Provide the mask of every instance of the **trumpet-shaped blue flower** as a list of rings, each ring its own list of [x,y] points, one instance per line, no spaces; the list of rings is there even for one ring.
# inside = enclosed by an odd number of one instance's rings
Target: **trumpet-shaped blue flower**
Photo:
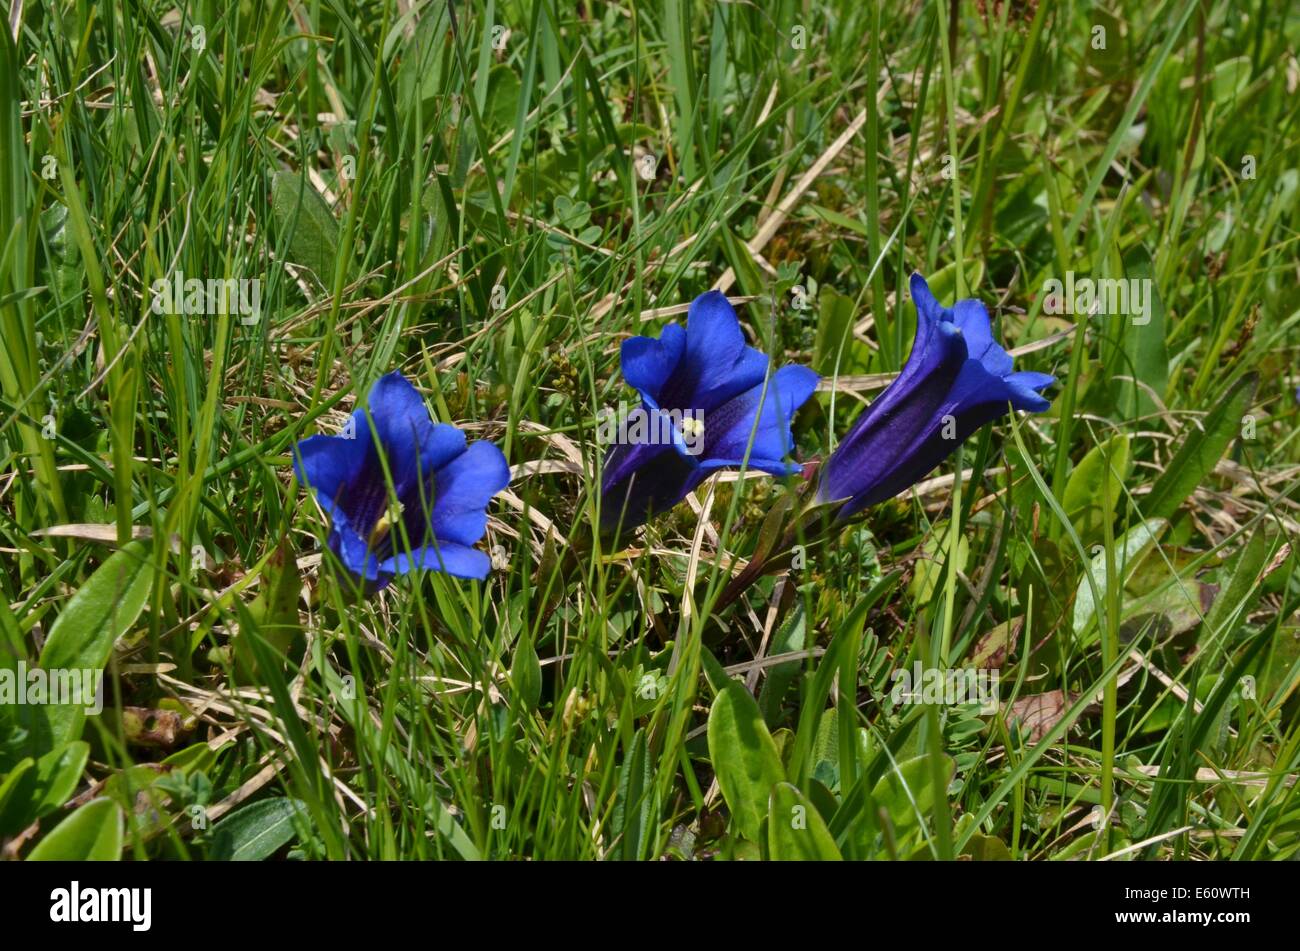
[[[298,480],[309,487],[331,520],[329,546],[345,567],[373,590],[386,586],[394,577],[422,567],[461,577],[484,579],[491,565],[488,556],[472,547],[486,534],[486,504],[509,482],[509,468],[501,450],[488,441],[467,445],[464,433],[450,424],[434,424],[418,391],[397,371],[377,379],[368,396],[368,411],[356,410],[340,436],[315,435],[296,444],[294,467]]]
[[[776,475],[789,475],[799,468],[789,460],[794,447],[790,425],[794,413],[812,395],[819,377],[810,369],[787,365],[768,376],[768,356],[747,345],[734,310],[723,294],[712,290],[695,299],[689,308],[686,329],[673,322],[664,327],[658,339],[638,335],[624,342],[620,351],[624,377],[642,396],[641,413],[651,421],[648,439],[644,432],[618,442],[605,459],[602,484],[602,522],[607,526],[635,527],[653,515],[673,506],[716,470],[746,466]]]
[[[1013,372],[1013,358],[993,340],[987,308],[976,299],[958,300],[951,309],[940,306],[920,274],[913,274],[909,284],[918,315],[916,340],[902,373],[861,415],[825,465],[818,490],[819,502],[847,501],[838,511],[841,518],[898,494],[925,476],[977,429],[1013,409],[1041,412],[1051,405],[1039,392],[1054,382],[1053,376],[1034,372]]]

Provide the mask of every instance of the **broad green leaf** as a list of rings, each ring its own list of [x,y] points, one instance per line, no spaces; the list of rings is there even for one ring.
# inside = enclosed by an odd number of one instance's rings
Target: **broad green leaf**
[[[77,740],[52,751],[36,761],[33,768],[23,771],[11,790],[0,789],[0,837],[14,835],[35,821],[62,805],[69,799],[76,788],[89,755],[89,744]]]
[[[623,859],[633,861],[645,858],[654,828],[656,811],[653,807],[656,791],[645,731],[638,731],[633,739],[631,749],[621,768],[611,828],[620,845]]]
[[[797,729],[794,749],[790,758],[790,778],[797,786],[810,774],[816,765],[814,750],[834,678],[842,668],[845,657],[856,658],[860,647],[862,630],[866,616],[879,592],[888,583],[892,585],[892,579],[888,577],[880,581],[855,607],[841,625],[819,662],[817,670],[803,698]]]
[[[1230,388],[1226,395],[1201,422],[1201,426],[1187,424],[1185,434],[1178,450],[1155,483],[1146,498],[1139,501],[1139,507],[1146,518],[1169,518],[1214,468],[1232,440],[1241,430],[1243,416],[1252,401],[1258,380],[1257,374],[1252,373],[1245,376]]]
[[[1123,487],[1131,467],[1130,442],[1128,434],[1119,434],[1089,450],[1070,475],[1063,497],[1063,507],[1084,544],[1102,535],[1104,523],[1111,521],[1122,497]]]
[[[1115,562],[1121,585],[1135,572],[1144,558],[1149,554],[1167,523],[1162,519],[1149,519],[1136,525],[1115,541]],[[1097,609],[1089,579],[1086,575],[1080,580],[1074,603],[1073,631],[1081,640],[1081,647],[1094,643],[1098,636],[1097,626],[1091,624]],[[1088,569],[1102,598],[1106,598],[1106,554],[1101,545],[1096,545]]]
[[[154,578],[149,545],[141,539],[129,543],[107,559],[73,595],[56,618],[40,656],[40,665],[47,671],[103,670],[107,665],[115,644],[133,625],[145,606]],[[88,703],[82,705],[50,704],[44,707],[52,748],[80,736]]]
[[[1260,683],[1257,694],[1266,708],[1275,708],[1281,705],[1289,694],[1294,692],[1296,683],[1300,683],[1300,638],[1286,625],[1277,625],[1273,634],[1271,649],[1261,673]]]
[[[935,588],[943,574],[945,550],[949,533],[946,520],[935,524],[921,546],[921,553],[914,566],[914,574],[908,590],[910,596],[916,604],[928,604],[934,596]],[[964,573],[969,557],[969,537],[963,533],[958,537],[956,570]]]
[[[969,855],[973,861],[1011,861],[1013,858],[1007,845],[1000,839],[993,836],[987,836],[976,832],[972,834],[964,854]]]
[[[388,61],[394,49],[403,44],[404,52],[400,59],[396,84],[399,107],[404,115],[420,108],[423,102],[436,97],[440,88],[438,83],[443,58],[450,55],[450,45],[443,42],[448,27],[446,7],[441,6],[425,9],[413,6],[403,15],[396,18],[383,46],[383,60]],[[413,37],[405,38],[412,20],[415,24]]]
[[[1251,58],[1245,55],[1223,60],[1214,67],[1211,84],[1214,101],[1221,107],[1231,109],[1240,95],[1249,83],[1251,75]]]
[[[291,543],[286,535],[270,554],[263,569],[261,588],[257,596],[246,608],[246,619],[241,615],[240,627],[231,640],[236,667],[237,678],[240,682],[259,683],[266,681],[259,671],[256,657],[249,638],[249,633],[261,638],[277,657],[285,657],[301,640],[303,631],[298,609],[298,603],[302,588],[302,580]]]
[[[1229,620],[1235,616],[1238,623],[1245,618],[1263,592],[1262,587],[1258,584],[1259,576],[1269,561],[1275,546],[1264,524],[1260,524],[1235,559],[1230,577],[1217,594],[1206,615],[1202,638],[1221,636],[1227,632],[1223,630]]]
[[[732,680],[723,666],[705,645],[700,652],[701,669],[711,689],[716,693],[722,691]]]
[[[121,858],[123,839],[123,815],[116,803],[106,798],[99,798],[84,804],[64,820],[37,844],[28,857],[29,861],[115,861]]]
[[[871,797],[877,806],[885,810],[898,838],[919,826],[923,818],[928,815],[934,803],[934,792],[929,754],[923,754],[899,763],[889,769],[875,785]],[[953,772],[953,761],[945,755],[945,775],[950,779]]]
[[[24,757],[13,765],[0,781],[0,818],[10,809],[11,800],[14,800],[26,774],[33,770],[35,762],[31,757]],[[5,834],[4,826],[0,824],[0,835]]]
[[[994,225],[997,233],[1014,246],[1030,246],[1044,229],[1048,219],[1047,212],[1037,199],[1044,194],[1047,185],[1039,167],[1026,165],[1015,159],[1006,159],[1002,164],[1005,171],[1015,171],[1015,177],[998,190],[1002,196],[998,199]]]
[[[839,861],[842,857],[818,809],[793,785],[783,782],[776,784],[771,792],[768,825],[769,856],[774,860],[822,860]]]
[[[833,707],[825,711],[820,721],[812,750],[812,775],[824,783],[833,784],[838,782],[838,709]]]
[[[51,271],[50,286],[55,302],[62,303],[74,300],[81,291],[83,272],[79,265],[79,249],[68,228],[68,207],[60,203],[50,205],[41,215],[41,224],[49,257],[48,262]]]
[[[306,808],[299,800],[284,798],[273,798],[253,803],[237,810],[218,822],[212,829],[213,841],[211,858],[232,861],[261,861],[272,854],[295,837],[295,819],[306,817]]]
[[[1135,596],[1131,590],[1131,581],[1121,610],[1122,638],[1126,641],[1133,637],[1147,633],[1160,640],[1192,629],[1201,623],[1206,586],[1195,578],[1182,573],[1177,575],[1166,572],[1166,581],[1154,590]],[[1146,559],[1147,563],[1157,559]]]
[[[1001,668],[1006,657],[1010,650],[1017,646],[1017,639],[1023,629],[1024,617],[1020,616],[997,624],[982,636],[972,650],[967,666],[975,669],[994,668]]]
[[[531,636],[526,630],[517,643],[513,662],[510,673],[510,680],[515,692],[516,698],[523,709],[530,711],[536,708],[540,698],[542,686],[542,676],[539,658],[533,645]]]
[[[770,667],[767,671],[759,692],[758,702],[766,723],[771,727],[775,727],[779,720],[785,694],[803,667],[803,660],[794,660]],[[790,615],[776,632],[769,651],[771,657],[802,650],[804,646],[806,626],[804,604],[796,602]]]
[[[769,795],[773,785],[784,780],[785,776],[777,749],[763,721],[757,703],[741,683],[731,682],[718,693],[709,715],[707,730],[708,749],[719,786],[730,810],[735,829],[745,838],[753,842],[759,842],[762,822],[767,812]]]
[[[1154,267],[1148,251],[1138,247],[1124,258],[1125,275],[1131,280],[1148,281],[1145,301],[1146,313],[1123,323],[1122,349],[1126,368],[1116,376],[1116,406],[1123,419],[1135,419],[1159,412],[1160,408],[1156,401],[1165,394],[1168,383],[1168,357],[1166,343],[1166,311],[1154,277]]]
[[[487,105],[484,116],[485,121],[493,128],[508,128],[514,120],[520,94],[520,79],[515,70],[503,63],[492,68],[489,74]]]
[[[308,181],[291,171],[282,170],[275,173],[272,180],[272,213],[277,229],[288,238],[285,256],[290,262],[307,267],[322,286],[328,287],[333,280],[335,261],[339,240],[339,224],[324,199]]]
[[[76,591],[55,620],[40,656],[40,664],[44,669],[62,668],[66,669],[103,668],[107,663],[115,643],[133,624],[143,609],[153,580],[154,573],[147,544],[139,539],[131,542],[108,558],[81,588]]]
[[[860,372],[866,367],[860,353],[863,345],[853,336],[854,299],[823,285],[818,292],[818,307],[819,317],[815,337],[812,366],[818,373],[828,377],[838,372],[842,375]]]
[[[760,563],[768,557],[786,532],[789,513],[793,503],[792,497],[787,494],[779,497],[772,505],[761,523],[752,556],[753,561]]]

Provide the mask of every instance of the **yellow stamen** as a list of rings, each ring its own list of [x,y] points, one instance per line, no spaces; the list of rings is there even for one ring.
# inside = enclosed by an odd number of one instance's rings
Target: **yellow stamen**
[[[690,436],[702,435],[704,430],[704,420],[691,416],[685,416],[681,421],[680,429],[683,435]]]
[[[401,515],[403,511],[403,504],[399,500],[381,516],[370,533],[368,544],[372,551],[376,550],[388,534],[392,526]]]

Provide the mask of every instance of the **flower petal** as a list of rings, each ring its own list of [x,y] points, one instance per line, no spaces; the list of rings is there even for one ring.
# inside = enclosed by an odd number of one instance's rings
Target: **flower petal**
[[[1049,408],[1050,402],[1039,394],[1042,390],[1055,383],[1055,378],[1050,375],[1031,371],[1020,371],[1005,376],[1004,381],[1010,389],[1009,400],[1016,409],[1034,412],[1042,412]]]
[[[909,279],[909,289],[920,321],[928,324],[945,320],[952,321],[951,317],[933,295],[925,278],[918,272],[913,272]],[[918,340],[921,335],[918,330]]]
[[[878,487],[891,485],[890,477],[915,442],[932,429],[934,420],[945,414],[950,393],[965,364],[979,366],[977,362],[968,360],[964,338],[953,324],[939,322],[936,326],[937,345],[924,375],[905,382],[900,376],[858,419],[825,465],[817,496],[825,502],[852,498],[841,514],[846,516],[889,495],[879,495]]]
[[[766,374],[768,361],[765,354],[747,345],[734,310],[724,295],[717,291],[709,291],[693,300],[688,312],[685,359],[678,364],[676,371],[660,392],[658,402],[664,409],[694,409],[706,412],[762,381]]]
[[[383,449],[395,489],[401,494],[404,488],[419,478],[423,457],[430,449],[428,445],[434,436],[434,426],[423,398],[411,383],[397,370],[378,379],[371,388],[367,400],[367,409]]]
[[[663,327],[659,339],[639,335],[623,342],[620,353],[622,371],[627,382],[644,396],[657,401],[664,386],[679,363],[686,346],[686,331],[674,322]]]
[[[313,436],[300,442],[295,449],[294,467],[297,478],[311,489],[322,509],[334,519],[343,514],[350,525],[367,534],[386,505],[387,494],[383,471],[364,411],[355,411],[347,429],[351,436]]]
[[[299,482],[313,491],[326,512],[331,512],[347,486],[355,481],[365,466],[370,444],[369,438],[351,438],[329,435],[316,435],[300,441],[295,448],[293,460],[294,471]],[[362,427],[366,425],[363,414],[354,412],[349,431],[355,434],[363,433]]]
[[[705,359],[716,360],[720,366],[728,366],[734,363],[741,355],[746,343],[734,309],[723,293],[714,289],[698,296],[689,306],[687,321],[687,355],[694,361]]]
[[[956,449],[960,444],[984,425],[1006,414],[1011,396],[1011,387],[1003,380],[988,373],[978,360],[970,359],[964,364],[944,402],[927,422],[918,427],[910,438],[902,440],[890,449],[891,464],[887,473],[874,484],[869,492],[853,500],[840,514],[848,515],[865,507],[895,496],[926,476]]]
[[[445,423],[439,423],[433,425],[430,433],[421,448],[420,471],[426,478],[466,451],[467,442],[465,433],[453,425]]]
[[[944,325],[951,327],[951,318],[933,297],[925,280],[919,273],[912,273],[909,286],[917,313],[917,323],[915,339],[907,360],[899,376],[873,403],[872,408],[879,404],[878,412],[884,412],[918,379],[931,374],[937,364],[951,358],[949,351],[953,335]]]
[[[658,455],[670,449],[668,445],[645,443],[620,443],[613,446],[607,455],[602,468],[602,492],[609,492],[616,486],[627,479],[640,468],[648,464]]]
[[[435,472],[433,478],[434,496],[433,500],[432,527],[439,544],[457,543],[468,547],[483,538],[487,522],[486,507],[494,496],[506,487],[510,479],[510,469],[502,452],[493,442],[481,441],[470,445],[466,451]]]
[[[713,290],[697,297],[689,307],[685,332],[669,324],[657,341],[638,336],[622,346],[622,365],[627,379],[642,394],[642,428],[620,435],[620,441],[606,456],[602,479],[602,526],[632,528],[680,501],[714,469],[741,465],[747,457],[751,467],[783,475],[795,468],[785,460],[791,454],[790,417],[814,390],[817,378],[810,370],[788,368],[773,375],[765,401],[760,400],[769,364],[768,356],[747,344],[736,314],[723,294]],[[703,432],[686,426],[686,416],[692,422],[703,421]]]
[[[355,576],[371,581],[376,580],[379,576],[379,559],[369,547],[367,540],[359,535],[348,519],[347,515],[340,510],[335,512],[331,518],[331,526],[328,542],[329,547],[348,571]]]
[[[704,417],[705,451],[701,466],[706,469],[743,465],[747,456],[750,467],[781,475],[794,471],[798,467],[787,461],[795,449],[790,429],[792,416],[814,393],[819,377],[812,369],[791,364],[777,370],[768,382],[766,393],[761,383],[729,401]]]
[[[934,410],[929,419],[914,427],[893,433],[893,438],[875,445],[876,452],[887,459],[887,464],[876,476],[867,490],[857,495],[841,511],[841,517],[846,517],[861,509],[899,494],[928,474],[982,426],[1006,414],[1010,402],[1015,408],[1036,411],[1047,408],[1050,404],[1030,388],[990,374],[978,360],[969,359],[963,365],[941,405]],[[1042,374],[1026,374],[1042,385],[1040,378],[1053,382],[1052,378]]]
[[[964,299],[956,302],[952,309],[956,325],[963,331],[971,358],[978,360],[989,373],[1001,377],[1011,372],[1013,368],[1013,358],[993,339],[988,312],[983,303],[976,299]]]
[[[602,495],[600,519],[603,527],[610,529],[620,526],[625,533],[644,523],[647,519],[676,505],[700,483],[707,473],[670,446],[616,446],[611,457],[623,450],[635,453],[639,461],[635,466],[619,467],[628,474],[614,482],[606,482]]]
[[[476,549],[451,542],[443,542],[436,545],[423,546],[409,553],[400,552],[384,560],[380,566],[380,572],[391,575],[401,575],[419,569],[435,570],[457,577],[482,580],[487,577],[491,564],[489,556]]]
[[[950,311],[938,304],[921,275],[913,273],[910,284],[918,315],[917,338],[903,372],[859,418],[824,467],[817,497],[824,502],[847,499],[839,514],[841,518],[898,494],[930,472],[965,439],[983,425],[1005,414],[1011,408],[1034,411],[1046,410],[1050,403],[1038,393],[1055,381],[1049,375],[1029,372],[1013,373],[1013,359],[993,338],[986,308],[976,299],[959,300]]]

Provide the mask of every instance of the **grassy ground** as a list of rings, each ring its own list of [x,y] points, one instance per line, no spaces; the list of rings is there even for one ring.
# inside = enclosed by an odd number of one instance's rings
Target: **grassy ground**
[[[1297,401],[1298,21],[1287,5],[1264,2],[641,3],[193,2],[46,0],[11,6],[17,43],[0,46],[0,551],[0,665],[107,666],[105,709],[96,717],[0,705],[0,835],[7,857],[634,858],[1290,858],[1300,846],[1300,700]],[[620,340],[658,327],[710,286],[728,291],[754,344],[825,377],[794,425],[803,459],[823,458],[908,355],[915,321],[906,278],[918,269],[942,301],[979,296],[1020,368],[1054,373],[1053,410],[986,428],[912,493],[882,505],[731,605],[718,595],[757,547],[763,519],[797,480],[716,480],[622,549],[566,554],[590,526],[602,452],[594,433],[601,407],[633,399],[618,370]],[[411,575],[371,600],[349,601],[320,563],[326,523],[289,468],[296,440],[337,429],[375,378],[398,367],[423,390],[435,416],[503,447],[516,477],[491,509],[486,583]],[[176,276],[261,281],[258,317],[154,313],[151,285]],[[998,707],[896,702],[893,672],[916,665],[998,670]],[[1075,276],[1151,281],[1144,316],[1048,314],[1045,282]]]

